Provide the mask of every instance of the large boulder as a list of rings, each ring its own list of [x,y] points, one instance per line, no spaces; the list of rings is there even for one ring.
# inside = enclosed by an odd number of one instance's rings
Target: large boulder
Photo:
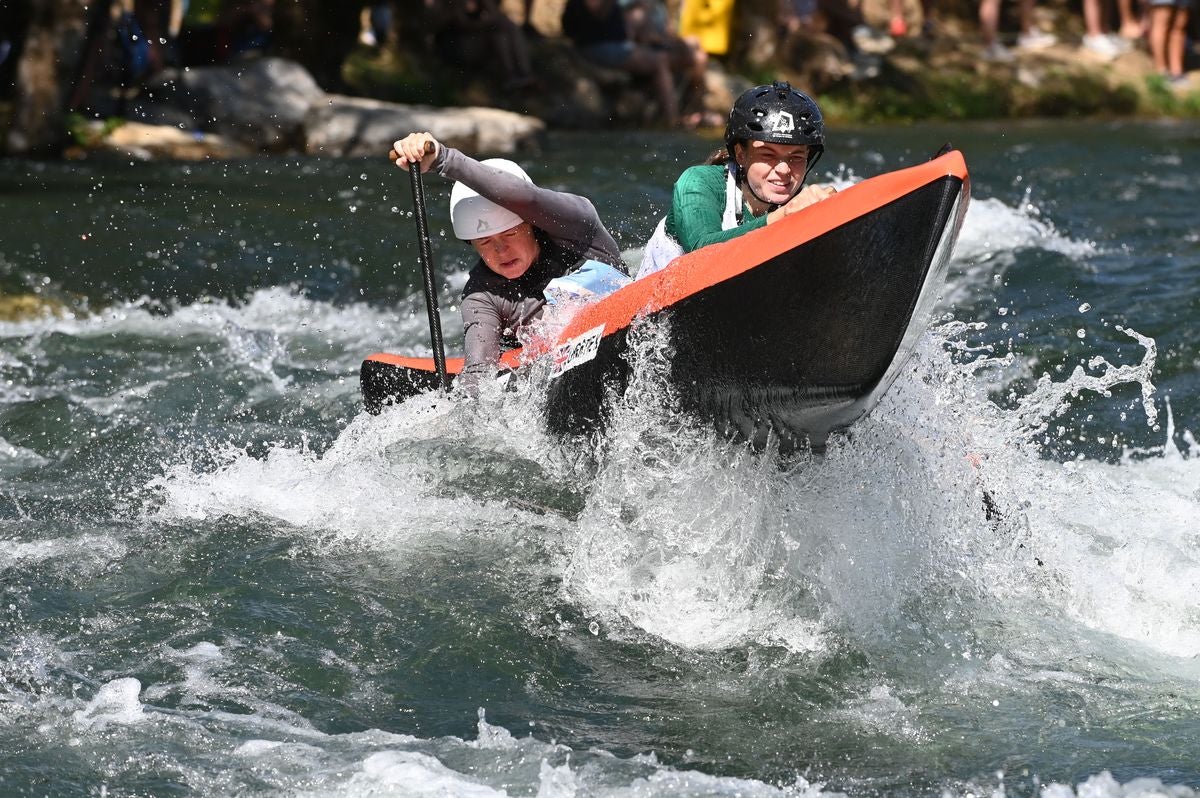
[[[303,149],[305,122],[313,106],[327,100],[324,92],[302,65],[280,58],[263,58],[226,66],[187,69],[180,73],[173,103],[189,112],[199,129],[241,141],[259,150]]]
[[[310,154],[349,156],[385,154],[394,140],[410,132],[427,131],[444,144],[472,153],[510,153],[528,146],[545,129],[541,119],[487,107],[443,108],[394,104],[364,98],[330,95],[326,101],[313,105],[305,125],[306,151]]]

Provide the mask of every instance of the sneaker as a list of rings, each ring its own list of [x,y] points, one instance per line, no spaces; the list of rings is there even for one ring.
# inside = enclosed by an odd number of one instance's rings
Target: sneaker
[[[984,61],[996,63],[1009,63],[1013,61],[1015,57],[1011,51],[1003,45],[998,42],[994,42],[982,50],[982,57]]]
[[[853,30],[851,35],[855,45],[864,52],[875,54],[886,54],[894,48],[895,42],[891,37],[867,25],[858,25]]]
[[[1053,45],[1058,41],[1055,35],[1037,29],[1033,29],[1029,31],[1021,34],[1017,37],[1017,45],[1018,49],[1029,50],[1038,50],[1047,48]]]
[[[1085,35],[1082,39],[1082,47],[1093,54],[1098,56],[1105,60],[1111,60],[1117,57],[1121,52],[1110,37],[1102,34],[1095,35]]]
[[[1135,42],[1131,40],[1115,33],[1110,33],[1105,35],[1116,49],[1119,54],[1123,54],[1132,51],[1135,46]]]

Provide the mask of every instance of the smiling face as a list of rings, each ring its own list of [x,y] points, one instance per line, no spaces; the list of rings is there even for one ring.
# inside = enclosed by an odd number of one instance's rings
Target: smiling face
[[[516,279],[522,276],[530,267],[538,256],[540,248],[530,223],[525,222],[499,234],[474,239],[470,242],[490,270],[507,279]]]
[[[738,162],[746,176],[746,180],[756,199],[775,205],[783,205],[798,191],[805,174],[809,150],[808,145],[793,145],[772,143],[760,141],[751,141],[745,144],[740,143],[735,146],[735,154]]]

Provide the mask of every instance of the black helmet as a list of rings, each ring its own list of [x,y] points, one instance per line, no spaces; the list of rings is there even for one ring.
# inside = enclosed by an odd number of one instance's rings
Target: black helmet
[[[789,83],[777,81],[769,85],[761,85],[744,92],[734,104],[730,112],[724,140],[730,157],[734,158],[734,144],[753,140],[792,145],[808,145],[810,168],[824,150],[824,131],[822,114],[814,99],[792,88]]]

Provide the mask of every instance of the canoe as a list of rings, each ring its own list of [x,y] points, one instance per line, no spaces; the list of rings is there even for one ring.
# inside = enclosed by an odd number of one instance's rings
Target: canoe
[[[735,239],[681,256],[666,268],[582,308],[552,343],[505,352],[500,369],[521,371],[541,357],[553,360],[545,411],[548,429],[561,435],[589,431],[606,422],[605,389],[624,390],[631,366],[623,356],[631,323],[638,317],[667,324],[673,353],[669,378],[683,410],[713,423],[725,433],[759,448],[774,438],[785,451],[803,445],[821,447],[831,432],[849,427],[877,404],[910,356],[937,299],[969,201],[969,177],[962,153],[951,151],[928,162],[867,179],[799,213]],[[384,406],[437,387],[432,360],[377,352],[363,361],[360,380],[366,410],[377,414]],[[448,359],[447,372],[457,374],[462,359]]]

